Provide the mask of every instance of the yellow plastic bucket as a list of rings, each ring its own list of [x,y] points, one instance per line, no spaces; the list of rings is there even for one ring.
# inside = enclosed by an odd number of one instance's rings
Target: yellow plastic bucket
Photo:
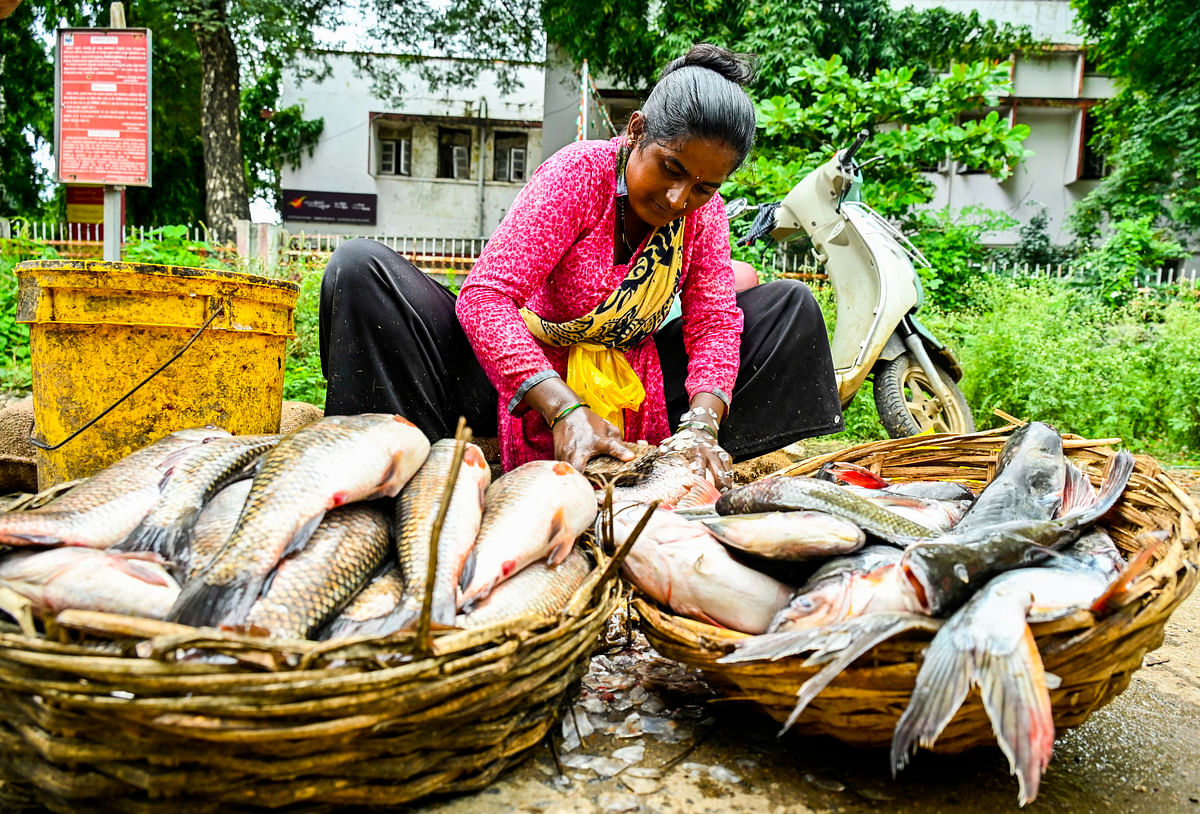
[[[281,411],[286,341],[294,336],[293,313],[299,290],[296,284],[242,273],[183,267],[95,261],[34,260],[18,264],[15,270],[19,283],[18,320],[30,326],[35,445],[59,448],[38,449],[39,488],[89,475],[174,430],[212,424],[236,434],[278,433]],[[65,443],[61,443],[103,413],[100,419]]]

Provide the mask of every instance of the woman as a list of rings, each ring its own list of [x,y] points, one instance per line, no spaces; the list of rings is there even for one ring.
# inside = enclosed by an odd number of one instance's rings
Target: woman
[[[448,436],[461,413],[480,436],[496,428],[505,470],[538,458],[559,458],[581,469],[596,454],[631,457],[618,441],[643,439],[686,454],[696,470],[708,470],[719,488],[730,484],[733,463],[803,438],[841,430],[841,413],[823,318],[806,286],[782,280],[735,294],[727,221],[717,189],[745,158],[754,143],[754,107],[742,88],[753,72],[741,57],[710,45],[698,45],[666,67],[642,109],[632,115],[625,135],[607,142],[576,142],[555,153],[536,171],[482,252],[456,299],[387,248],[365,240],[342,244],[331,259],[322,284],[320,340],[329,414],[389,410],[404,414],[434,438]],[[678,291],[683,319],[662,325]]]

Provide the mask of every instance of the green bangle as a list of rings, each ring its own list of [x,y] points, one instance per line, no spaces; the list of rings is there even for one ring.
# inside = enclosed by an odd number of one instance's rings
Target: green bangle
[[[676,429],[677,433],[685,429],[697,428],[705,431],[711,435],[714,440],[718,439],[717,431],[709,425],[702,422],[694,421],[690,421],[679,425]]]
[[[549,427],[552,431],[558,423],[573,411],[581,407],[587,407],[587,404],[580,402],[576,402],[561,409],[553,418],[549,423]]]

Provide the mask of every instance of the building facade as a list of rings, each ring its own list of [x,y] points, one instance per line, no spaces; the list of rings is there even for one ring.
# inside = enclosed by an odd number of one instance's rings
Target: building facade
[[[977,11],[982,18],[1029,26],[1034,39],[1051,45],[1046,49],[1013,55],[1009,62],[1014,89],[997,110],[1013,124],[1022,123],[1030,126],[1030,135],[1023,144],[1033,153],[1002,183],[971,167],[945,162],[925,173],[938,190],[931,207],[958,212],[967,207],[980,206],[1006,213],[1025,224],[1044,206],[1047,212],[1051,241],[1062,245],[1071,239],[1064,227],[1071,205],[1087,195],[1108,170],[1104,158],[1088,146],[1094,123],[1092,107],[1116,93],[1111,79],[1096,73],[1087,60],[1082,40],[1074,30],[1074,13],[1068,0],[894,0],[893,5],[922,9],[940,6],[963,12]],[[1017,230],[988,236],[988,242],[996,246],[1012,245],[1019,239]]]
[[[331,74],[324,80],[287,81],[281,91],[281,105],[303,104],[306,117],[324,117],[324,130],[312,156],[304,155],[299,168],[284,167],[281,177],[283,194],[279,203],[284,226],[290,231],[335,234],[376,234],[458,238],[485,238],[496,228],[530,173],[542,161],[543,70],[540,64],[518,65],[518,88],[502,95],[490,71],[482,71],[473,86],[432,90],[412,72],[406,80],[401,107],[372,95],[368,78],[357,72],[349,55],[331,54]]]

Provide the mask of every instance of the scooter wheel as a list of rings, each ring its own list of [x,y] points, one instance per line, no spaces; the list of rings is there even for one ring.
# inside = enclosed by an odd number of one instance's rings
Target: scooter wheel
[[[937,433],[966,433],[975,431],[975,423],[968,403],[948,372],[937,365],[938,374],[949,390],[952,398],[950,404],[942,404],[934,392],[928,376],[913,356],[904,354],[885,363],[875,373],[873,391],[877,410],[884,428],[891,438],[902,438],[930,431]]]

